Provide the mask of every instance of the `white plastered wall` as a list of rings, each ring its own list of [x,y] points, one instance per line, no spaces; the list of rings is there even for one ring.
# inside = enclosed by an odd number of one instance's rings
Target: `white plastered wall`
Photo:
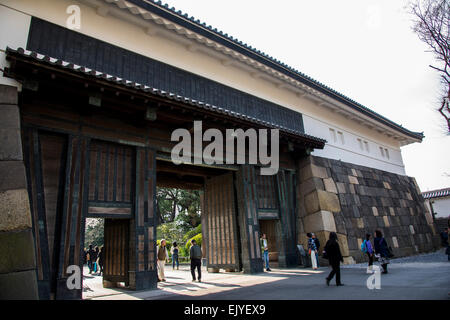
[[[375,140],[371,135],[361,134],[361,130],[356,126],[346,126],[342,119],[337,119],[333,124],[305,115],[303,117],[305,129],[306,133],[328,140],[325,148],[321,150],[314,150],[313,155],[324,157],[374,168],[402,175],[405,175],[405,169],[402,159],[401,152],[399,147],[394,147],[381,139]],[[381,146],[383,153],[379,150]],[[342,133],[342,139],[339,134]],[[330,130],[334,130],[334,134]]]
[[[67,6],[75,4],[81,8],[81,29],[77,31],[87,35],[197,74],[302,113],[304,117],[305,133],[326,139],[328,143],[324,150],[314,151],[314,155],[345,161],[399,174],[405,174],[399,142],[363,125],[332,112],[328,109],[310,100],[298,97],[293,91],[280,87],[266,79],[261,78],[261,72],[255,77],[250,69],[242,64],[224,64],[221,59],[230,59],[226,56],[215,52],[206,53],[202,50],[195,50],[200,45],[155,24],[146,22],[139,18],[115,7],[113,11],[122,16],[126,16],[129,21],[124,21],[114,16],[110,11],[106,16],[99,15],[94,7],[85,5],[94,1],[44,0],[2,0],[1,4],[17,10],[23,17],[34,16],[65,27],[68,16],[66,12]],[[8,45],[12,47],[17,46],[25,47],[26,37],[20,36],[21,41],[14,41],[8,38],[1,42],[1,50]],[[330,138],[329,127],[343,132],[345,144],[336,143]],[[368,142],[370,152],[359,151],[358,138]],[[381,155],[379,146],[389,150],[389,159]],[[15,19],[9,19],[3,24],[14,24]],[[104,5],[103,0],[97,3]]]
[[[13,47],[25,47],[27,42],[29,29],[31,18],[30,16],[4,6],[0,5],[0,68],[3,70],[10,65],[5,58],[5,50],[7,46]],[[20,87],[20,85],[16,80],[4,77],[2,73],[0,76],[0,84]]]
[[[450,197],[446,197],[444,198],[440,198],[430,199],[433,209],[434,213],[436,213],[435,218],[446,218],[450,217]]]

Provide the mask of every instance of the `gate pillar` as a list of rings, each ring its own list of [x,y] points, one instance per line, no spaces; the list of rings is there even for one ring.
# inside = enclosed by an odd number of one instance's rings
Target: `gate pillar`
[[[135,209],[134,219],[131,219],[130,234],[130,277],[130,287],[136,290],[153,289],[157,288],[156,246],[156,154],[155,150],[147,148],[137,148],[136,155],[136,176]]]
[[[236,179],[235,181],[237,194],[238,212],[238,222],[240,234],[241,250],[241,260],[244,273],[256,273],[263,272],[263,263],[260,245],[260,238],[258,216],[257,210],[258,200],[255,177],[255,167],[251,165],[242,165],[236,174]]]

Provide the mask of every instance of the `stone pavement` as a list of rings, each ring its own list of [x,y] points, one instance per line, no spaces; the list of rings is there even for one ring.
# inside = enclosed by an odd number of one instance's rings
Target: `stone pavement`
[[[368,290],[366,282],[370,274],[366,274],[366,264],[344,265],[341,270],[341,276],[344,287],[335,287],[334,278],[328,288],[325,283],[325,278],[330,270],[327,266],[316,270],[301,267],[286,269],[273,268],[271,272],[267,272],[255,275],[246,275],[242,273],[209,273],[203,269],[203,282],[192,282],[188,266],[180,266],[180,270],[172,271],[171,266],[166,267],[167,282],[159,283],[157,290],[143,291],[131,291],[124,289],[110,289],[102,288],[100,276],[85,277],[84,286],[89,287],[94,291],[85,291],[83,297],[87,299],[116,300],[139,300],[143,299],[156,300],[162,299],[191,300],[199,299],[206,300],[305,300],[389,300],[393,299],[408,300],[422,299],[443,300],[449,299],[450,285],[450,263],[445,255],[440,251],[435,253],[391,260],[389,267],[389,273],[381,276],[381,289]]]

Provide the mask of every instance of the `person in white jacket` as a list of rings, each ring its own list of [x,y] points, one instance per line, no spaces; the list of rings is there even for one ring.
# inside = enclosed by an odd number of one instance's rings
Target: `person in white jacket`
[[[164,272],[165,264],[169,257],[166,246],[166,241],[167,240],[163,239],[160,242],[160,246],[158,246],[157,251],[157,263],[158,277],[158,281],[162,281],[164,282],[166,281]]]

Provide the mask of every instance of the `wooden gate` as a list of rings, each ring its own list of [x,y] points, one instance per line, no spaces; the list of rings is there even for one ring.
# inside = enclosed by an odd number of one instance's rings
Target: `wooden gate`
[[[229,173],[206,180],[205,185],[204,199],[203,206],[204,212],[202,212],[203,240],[203,251],[207,259],[207,267],[214,269],[239,270],[239,254],[238,235],[236,223],[236,216],[233,179],[233,173]]]
[[[103,280],[114,282],[124,282],[127,287],[129,280],[128,275],[128,267],[129,227],[130,223],[129,219],[105,219],[104,232],[104,269]]]

